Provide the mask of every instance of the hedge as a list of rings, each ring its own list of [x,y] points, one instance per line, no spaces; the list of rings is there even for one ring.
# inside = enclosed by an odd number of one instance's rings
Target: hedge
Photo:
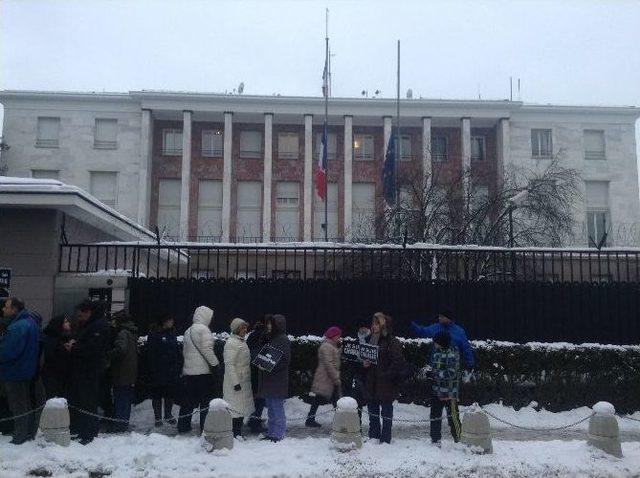
[[[472,374],[464,374],[460,396],[462,405],[477,402],[481,404],[501,402],[505,405],[521,408],[535,401],[539,407],[552,411],[568,410],[582,406],[590,406],[601,400],[612,402],[618,412],[629,413],[640,410],[640,346],[613,346],[594,344],[577,345],[561,343],[543,344],[539,343],[517,344],[504,342],[477,341],[472,342],[476,364]],[[292,340],[290,395],[305,398],[309,391],[317,361],[317,348],[321,339],[317,337],[299,337]],[[431,352],[432,342],[428,340],[402,340],[406,360],[418,369],[425,364]],[[411,378],[402,385],[399,401],[405,403],[427,404],[430,392],[428,385]],[[221,360],[226,334],[216,335],[215,351]],[[144,369],[142,365],[140,388],[144,389]],[[348,376],[349,363],[344,363],[344,377]],[[144,391],[140,390],[139,399],[144,398]],[[141,351],[145,348],[142,342]]]

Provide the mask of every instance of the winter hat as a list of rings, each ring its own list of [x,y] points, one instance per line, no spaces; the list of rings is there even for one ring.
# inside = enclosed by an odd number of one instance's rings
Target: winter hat
[[[331,326],[325,331],[324,336],[325,337],[329,339],[332,339],[343,334],[340,328],[336,326]]]
[[[438,316],[442,316],[447,318],[451,320],[453,320],[453,311],[448,307],[442,307],[439,312],[438,315]]]
[[[240,318],[235,318],[231,321],[230,328],[231,333],[236,333],[237,330],[243,325],[248,325],[247,322]]]

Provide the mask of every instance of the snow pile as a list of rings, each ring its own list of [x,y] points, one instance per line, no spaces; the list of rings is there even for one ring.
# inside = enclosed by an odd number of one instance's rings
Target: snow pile
[[[349,409],[356,410],[358,407],[357,401],[354,398],[350,397],[341,397],[337,402],[337,408],[342,409]]]
[[[57,397],[55,398],[48,399],[45,405],[46,408],[68,408],[68,404],[66,399]]]
[[[611,403],[603,401],[600,401],[595,404],[592,408],[595,413],[605,415],[615,415],[615,408]]]
[[[224,400],[219,398],[215,398],[210,402],[209,407],[210,410],[225,410],[229,408],[229,404]]]

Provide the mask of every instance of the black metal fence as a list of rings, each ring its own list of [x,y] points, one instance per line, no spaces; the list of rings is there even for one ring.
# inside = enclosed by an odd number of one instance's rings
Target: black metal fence
[[[563,341],[579,343],[588,342],[623,344],[640,342],[640,286],[630,282],[606,283],[490,282],[452,281],[416,281],[397,279],[319,279],[315,280],[263,279],[153,279],[135,278],[130,280],[130,311],[143,328],[163,312],[174,314],[180,333],[190,326],[193,309],[200,304],[210,306],[215,312],[213,329],[228,332],[228,325],[235,316],[252,322],[267,313],[282,313],[287,317],[289,332],[293,334],[321,334],[328,326],[337,325],[354,335],[357,325],[368,320],[374,312],[381,310],[393,316],[396,331],[399,335],[408,336],[408,325],[413,319],[425,323],[433,321],[438,310],[445,306],[453,310],[458,323],[465,327],[470,338],[520,342],[533,341],[548,342]]]
[[[109,270],[127,270],[132,277],[230,279],[250,278],[255,279],[351,279],[355,278],[452,281],[529,282],[640,282],[640,249],[613,250],[575,249],[511,249],[505,248],[390,246],[356,246],[346,245],[326,246],[278,245],[108,244],[100,245],[73,244],[60,246],[59,272],[87,273]]]

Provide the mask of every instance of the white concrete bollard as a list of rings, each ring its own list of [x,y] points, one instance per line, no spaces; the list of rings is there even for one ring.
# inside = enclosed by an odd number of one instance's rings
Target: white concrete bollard
[[[213,450],[225,449],[233,449],[234,441],[232,426],[232,417],[229,409],[229,404],[225,401],[221,399],[215,399],[210,402],[207,416],[205,421],[203,434],[206,441],[213,446]]]
[[[66,399],[62,398],[52,398],[47,401],[40,417],[40,422],[39,426],[42,432],[44,437],[47,442],[55,443],[61,446],[69,446],[70,442],[70,420],[68,406]]]
[[[607,402],[598,402],[592,407],[594,414],[589,421],[587,440],[588,444],[616,457],[621,458],[622,454],[618,423],[615,414],[615,409],[613,405]]]
[[[489,420],[486,414],[475,404],[465,412],[462,421],[462,435],[461,439],[462,443],[472,447],[481,449],[482,453],[489,454],[493,453],[492,440]]]
[[[333,447],[340,450],[346,450],[358,449],[362,447],[361,427],[358,412],[358,405],[356,400],[350,397],[343,397],[337,401],[337,407],[333,418],[331,440]]]

